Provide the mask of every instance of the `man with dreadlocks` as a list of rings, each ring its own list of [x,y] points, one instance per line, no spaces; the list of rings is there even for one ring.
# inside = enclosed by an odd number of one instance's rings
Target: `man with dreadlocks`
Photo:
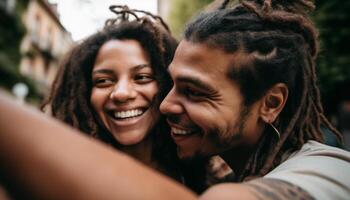
[[[317,45],[316,30],[303,9],[313,8],[312,2],[307,0],[284,1],[280,0],[243,1],[232,8],[225,8],[229,1],[223,1],[221,9],[200,15],[186,27],[184,36],[168,69],[175,84],[160,106],[161,111],[167,115],[167,120],[171,127],[171,135],[177,146],[178,156],[184,160],[194,160],[219,154],[233,170],[235,174],[230,183],[219,184],[206,190],[200,198],[209,199],[350,199],[350,156],[348,152],[321,144],[323,140],[320,128],[321,123],[341,139],[340,135],[324,116],[316,83],[315,61],[317,54]],[[86,191],[74,193],[78,198],[163,199],[197,199],[196,195],[182,187],[119,154],[91,141],[71,134],[72,131],[53,122],[36,115],[27,110],[16,108],[7,100],[2,98],[0,109],[8,117],[1,117],[0,146],[0,160],[17,169],[2,168],[1,172],[9,172],[21,186],[42,198],[52,198],[59,192],[72,193],[76,191]],[[29,166],[41,166],[45,173],[58,179],[54,182],[27,169],[26,149],[32,149],[31,154],[36,163]],[[10,120],[16,118],[25,128],[34,123],[36,134],[28,136],[23,128],[8,126]],[[61,144],[69,141],[75,145],[65,145],[72,151],[79,152],[80,160],[75,160],[69,152],[59,151]],[[39,142],[31,137],[47,139],[47,144]],[[53,155],[42,154],[40,149],[49,150]],[[89,173],[83,176],[92,166],[97,173]],[[14,172],[19,172],[26,175],[24,180]],[[53,176],[48,166],[55,166]],[[46,190],[40,191],[38,185],[45,186]],[[53,127],[56,133],[46,134]],[[24,150],[13,146],[25,145]],[[127,188],[135,188],[136,192]]]
[[[219,154],[232,168],[236,176],[232,181],[239,182],[256,179],[244,185],[262,193],[256,196],[266,199],[269,192],[276,193],[277,196],[292,197],[298,192],[303,199],[315,198],[334,199],[343,199],[350,198],[350,174],[346,179],[338,172],[350,169],[350,155],[344,151],[321,144],[323,140],[320,125],[324,125],[341,140],[341,135],[329,122],[324,115],[316,82],[315,62],[317,54],[317,31],[304,10],[310,10],[314,8],[312,1],[308,0],[281,1],[275,0],[257,0],[255,1],[244,1],[234,7],[224,9],[230,1],[223,1],[221,9],[201,15],[188,24],[169,69],[170,74],[174,82],[174,86],[160,106],[161,111],[168,116],[168,122],[171,127],[171,135],[177,145],[179,158],[190,159]],[[221,191],[230,190],[230,184],[217,186],[217,192],[208,192],[209,196],[223,195]],[[334,165],[331,170],[328,165]]]

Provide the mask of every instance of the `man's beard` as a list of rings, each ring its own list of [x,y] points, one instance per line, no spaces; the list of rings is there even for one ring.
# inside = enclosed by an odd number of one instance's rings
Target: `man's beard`
[[[196,152],[195,155],[193,155],[189,157],[187,157],[179,158],[182,165],[183,164],[185,166],[195,166],[200,164],[203,163],[207,162],[207,161],[210,157],[209,155],[205,155],[199,152]],[[179,151],[179,149],[177,150]],[[179,152],[177,153],[179,154]]]
[[[251,113],[251,107],[242,105],[239,113],[239,117],[232,130],[234,130],[226,135],[222,135],[227,131],[216,128],[208,129],[204,135],[203,130],[199,131],[202,136],[207,138],[203,138],[203,141],[210,141],[211,149],[216,151],[208,152],[200,148],[191,156],[187,156],[181,157],[181,151],[178,146],[177,153],[182,163],[192,165],[197,163],[201,163],[207,161],[211,156],[218,155],[229,150],[233,148],[238,144],[239,146],[239,141],[242,137],[244,133],[243,134],[244,127],[245,129],[246,122]],[[180,123],[180,118],[176,116],[168,116],[168,120],[174,123]]]
[[[234,148],[242,137],[244,133],[243,132],[244,129],[248,118],[251,113],[251,108],[246,106],[242,106],[242,108],[240,112],[239,117],[233,128],[233,132],[228,133],[230,134],[225,135],[221,134],[225,132],[224,130],[210,130],[207,135],[207,140],[211,141],[212,145],[213,145],[213,149],[218,149],[219,152],[213,153],[215,154],[219,154],[232,148]]]

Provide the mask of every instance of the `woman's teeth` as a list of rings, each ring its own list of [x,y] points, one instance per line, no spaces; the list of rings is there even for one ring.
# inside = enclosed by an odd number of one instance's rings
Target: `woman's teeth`
[[[180,135],[187,135],[193,133],[191,131],[187,131],[180,129],[179,129],[172,127],[171,130],[173,133],[173,134]]]
[[[134,117],[144,114],[142,113],[144,112],[140,109],[134,109],[136,110],[131,110],[118,112],[114,112],[114,117],[118,119],[122,119]]]

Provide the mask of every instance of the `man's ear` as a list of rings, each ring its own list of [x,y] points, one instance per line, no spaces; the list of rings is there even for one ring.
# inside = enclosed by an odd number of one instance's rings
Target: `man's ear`
[[[283,109],[287,100],[288,96],[288,88],[286,84],[282,83],[277,83],[270,88],[263,97],[262,100],[260,110],[260,115],[263,121],[267,123],[272,123],[275,121],[279,114]]]

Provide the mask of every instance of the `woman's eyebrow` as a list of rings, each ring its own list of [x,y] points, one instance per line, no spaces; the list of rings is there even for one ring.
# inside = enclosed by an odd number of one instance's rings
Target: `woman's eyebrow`
[[[98,69],[96,70],[95,70],[91,73],[94,74],[112,74],[114,73],[112,69]],[[137,71],[142,69],[145,68],[149,67],[150,69],[150,65],[148,64],[138,64],[140,65],[136,65],[131,68],[131,71]]]
[[[151,66],[147,63],[145,64],[141,64],[133,66],[131,70],[134,71],[138,71],[144,68],[151,68]]]
[[[98,73],[107,74],[113,74],[113,70],[109,69],[97,69],[99,70],[95,70],[91,73],[94,74],[100,74]]]

